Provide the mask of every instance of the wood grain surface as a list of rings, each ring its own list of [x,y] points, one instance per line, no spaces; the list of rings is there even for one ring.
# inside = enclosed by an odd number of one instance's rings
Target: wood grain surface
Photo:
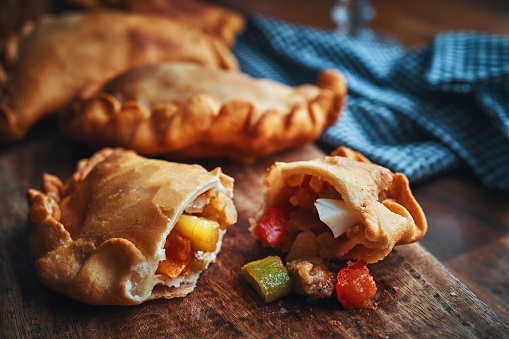
[[[263,189],[260,177],[274,161],[291,161],[318,157],[324,154],[313,145],[266,158],[253,165],[242,165],[222,162],[203,162],[204,166],[211,169],[219,165],[228,174],[235,178],[235,203],[239,212],[239,222],[228,230],[218,260],[203,273],[194,292],[182,299],[152,301],[138,306],[123,307],[86,305],[52,291],[41,284],[34,271],[33,261],[26,244],[28,225],[25,192],[28,187],[41,188],[41,174],[46,171],[68,180],[78,159],[92,155],[92,151],[79,145],[62,139],[50,120],[38,125],[27,140],[0,149],[1,190],[0,203],[1,224],[0,229],[0,336],[8,338],[21,337],[164,337],[278,337],[418,337],[502,337],[509,333],[509,327],[419,244],[397,247],[384,261],[369,266],[379,289],[374,299],[375,309],[344,310],[334,297],[309,305],[302,296],[292,294],[271,304],[265,304],[241,276],[240,269],[244,263],[276,253],[263,247],[248,232],[248,220],[260,205]]]

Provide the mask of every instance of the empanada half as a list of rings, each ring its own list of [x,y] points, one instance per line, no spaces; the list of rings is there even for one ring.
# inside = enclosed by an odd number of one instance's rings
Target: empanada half
[[[194,0],[145,0],[141,1],[137,0],[68,0],[72,3],[91,8],[111,8],[122,9],[130,11],[152,13],[164,15],[173,19],[185,22],[210,34],[217,36],[230,46],[234,43],[236,37],[245,26],[244,18],[239,13],[213,4],[213,3]]]
[[[232,201],[233,191],[233,179],[222,173],[219,168],[209,172],[199,165],[190,165],[143,158],[134,152],[121,149],[103,149],[88,159],[80,161],[73,176],[65,185],[56,176],[44,175],[44,193],[34,189],[28,189],[31,227],[29,238],[29,246],[36,260],[35,267],[41,282],[50,288],[83,302],[93,304],[125,305],[136,304],[156,298],[183,297],[193,290],[200,274],[214,260],[221,247],[223,234],[228,226],[236,222],[237,212]]]
[[[301,238],[313,243],[297,245],[302,247],[315,248],[318,255],[326,259],[349,260],[364,259],[368,264],[381,260],[390,253],[394,246],[416,242],[423,237],[427,229],[426,219],[420,206],[412,195],[407,178],[402,173],[394,173],[385,168],[370,162],[363,155],[347,148],[341,147],[329,156],[314,160],[286,163],[276,162],[263,177],[266,190],[261,208],[256,217],[251,222],[251,232],[258,238],[256,229],[270,207],[274,206],[290,208],[291,212],[286,233],[277,246],[285,252],[290,251],[300,233],[307,232]]]
[[[40,119],[62,108],[80,91],[87,86],[95,86],[128,69],[146,64],[164,61],[183,61],[204,64],[225,69],[238,69],[236,59],[224,43],[212,36],[181,22],[157,15],[98,10],[86,12],[69,12],[45,16],[25,29],[21,35],[11,37],[3,47],[6,58],[5,64],[0,66],[0,90],[0,141],[16,140],[22,138],[30,127]]]
[[[167,154],[174,159],[213,158],[229,158],[240,161],[247,161],[285,149],[310,143],[317,139],[324,129],[337,120],[346,97],[346,84],[338,71],[324,71],[319,75],[318,86],[309,84],[293,87],[265,79],[255,79],[243,73],[228,72],[204,66],[187,63],[165,63],[145,66],[131,70],[115,78],[95,94],[87,95],[75,102],[61,116],[61,131],[69,137],[97,146],[121,146],[135,150],[143,155]]]

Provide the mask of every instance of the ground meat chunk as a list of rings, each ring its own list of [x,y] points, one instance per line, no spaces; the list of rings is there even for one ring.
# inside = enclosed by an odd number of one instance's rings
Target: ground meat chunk
[[[307,296],[309,301],[315,300],[321,298],[330,297],[334,291],[334,287],[336,282],[336,274],[328,269],[323,258],[313,258],[309,259],[299,259],[291,261],[286,264],[287,268],[293,279],[295,292]]]

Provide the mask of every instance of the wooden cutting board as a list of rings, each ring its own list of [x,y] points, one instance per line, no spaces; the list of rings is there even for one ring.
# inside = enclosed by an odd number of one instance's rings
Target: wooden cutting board
[[[212,338],[237,337],[354,337],[358,338],[393,337],[501,338],[509,336],[509,327],[439,263],[432,255],[419,244],[398,247],[384,260],[369,267],[378,287],[374,300],[375,309],[344,310],[335,297],[309,305],[302,296],[292,294],[271,304],[265,304],[241,276],[240,267],[248,262],[275,253],[271,250],[264,248],[248,234],[248,220],[261,202],[262,191],[261,176],[274,161],[289,161],[309,159],[324,155],[313,145],[264,159],[253,165],[208,162],[202,164],[208,169],[221,165],[224,172],[235,178],[235,202],[239,212],[239,222],[228,230],[218,260],[203,273],[194,292],[182,299],[152,301],[138,306],[93,306],[84,304],[52,291],[40,284],[34,270],[33,261],[26,244],[28,229],[25,190],[30,187],[41,188],[41,175],[45,171],[68,180],[78,159],[92,155],[92,151],[60,138],[51,122],[45,122],[32,132],[29,138],[17,144],[0,148],[0,315],[0,337],[87,337],[208,337]]]

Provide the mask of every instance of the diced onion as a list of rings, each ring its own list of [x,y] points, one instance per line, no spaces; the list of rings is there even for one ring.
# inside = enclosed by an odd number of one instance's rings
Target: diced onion
[[[331,230],[335,238],[336,238],[343,234],[351,227],[360,222],[359,216],[351,210],[349,210],[343,200],[327,199],[317,199],[315,203],[319,216],[320,220],[324,222]]]

